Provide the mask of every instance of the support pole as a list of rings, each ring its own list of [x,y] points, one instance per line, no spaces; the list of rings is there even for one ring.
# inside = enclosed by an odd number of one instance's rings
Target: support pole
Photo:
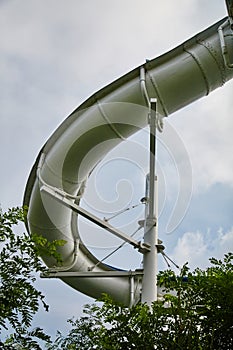
[[[149,252],[145,252],[143,256],[143,261],[144,273],[142,283],[142,303],[146,303],[150,306],[153,302],[157,300],[157,259],[158,251],[157,253],[158,233],[157,216],[158,208],[158,198],[156,170],[156,107],[157,99],[150,99],[150,105],[151,105],[149,117],[150,133],[150,160],[149,173],[146,180],[146,196],[148,199],[145,211],[144,239],[144,243],[147,242],[151,248]]]

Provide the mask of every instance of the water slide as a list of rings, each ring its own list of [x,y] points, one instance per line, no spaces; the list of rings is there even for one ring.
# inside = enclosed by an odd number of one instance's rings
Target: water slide
[[[55,261],[47,256],[43,258],[50,271],[50,276],[58,277],[73,288],[94,298],[99,298],[102,293],[107,293],[114,299],[127,305],[140,301],[142,271],[122,271],[101,262],[92,254],[84,244],[80,236],[77,217],[90,215],[80,208],[82,197],[88,184],[88,178],[98,163],[105,157],[107,153],[130,136],[148,125],[148,107],[150,98],[156,98],[159,117],[158,128],[161,128],[161,120],[191,103],[207,95],[217,88],[221,86],[233,77],[233,42],[232,19],[230,15],[172,50],[154,59],[146,62],[94,94],[69,115],[47,141],[41,150],[32,169],[25,189],[24,204],[29,207],[26,225],[29,232],[44,235],[48,240],[61,239],[67,242],[60,250],[63,261],[63,266],[55,266]],[[142,251],[145,247],[137,242],[129,242]],[[98,224],[111,232],[111,227],[106,227],[101,220]],[[99,220],[94,217],[92,221]],[[112,229],[116,235],[117,230]]]

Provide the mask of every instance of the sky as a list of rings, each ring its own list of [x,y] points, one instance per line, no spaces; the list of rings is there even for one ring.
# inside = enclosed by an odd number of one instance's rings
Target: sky
[[[0,0],[0,88],[1,124],[0,133],[1,170],[0,203],[3,210],[21,204],[28,176],[39,151],[54,130],[74,109],[92,94],[137,66],[171,49],[226,16],[225,1],[216,0],[181,0],[155,1],[149,0],[95,0],[49,0]],[[167,254],[181,267],[187,260],[191,268],[207,266],[209,257],[221,258],[233,248],[233,163],[232,140],[233,80],[206,97],[175,113],[165,120],[164,135],[159,136],[158,144],[159,206],[159,234],[165,245]],[[111,207],[118,208],[139,203],[144,194],[144,182],[148,167],[147,158],[148,134],[145,130],[111,153],[96,169],[82,204],[91,209],[96,208],[100,216],[109,215]],[[34,321],[51,333],[56,329],[67,330],[66,321],[69,317],[80,315],[84,304],[94,301],[56,280],[38,280],[37,285],[46,295],[50,313],[40,312]],[[80,224],[86,244],[101,259],[118,246],[119,241],[101,232],[98,241],[93,241],[93,227],[81,220]],[[140,266],[141,256],[125,245],[119,252],[106,262],[124,268]],[[131,234],[138,219],[143,218],[143,205],[111,221]],[[171,221],[172,211],[176,210],[176,198],[185,185],[185,199],[177,220]],[[168,148],[168,135],[172,135],[173,144]],[[165,263],[160,257],[160,268],[167,268]],[[144,233],[138,232],[136,237],[141,238]],[[186,164],[181,168],[183,159]],[[123,197],[127,192],[128,198]]]

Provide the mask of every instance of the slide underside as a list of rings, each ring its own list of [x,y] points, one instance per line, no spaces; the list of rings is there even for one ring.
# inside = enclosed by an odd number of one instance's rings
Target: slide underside
[[[233,76],[232,62],[233,52],[232,32],[228,20],[225,18],[164,55],[149,61],[120,78],[91,96],[68,117],[51,136],[41,150],[33,167],[27,183],[24,199],[24,204],[29,208],[26,226],[29,232],[41,234],[50,240],[62,239],[67,242],[60,250],[64,264],[56,271],[89,273],[92,268],[98,261],[85,246],[81,240],[77,222],[77,214],[69,207],[42,189],[46,188],[56,191],[56,189],[72,202],[78,204],[84,192],[88,177],[96,165],[104,158],[107,153],[128,137],[146,126],[148,113],[147,96],[157,98],[158,108],[160,115],[165,117],[206,95],[223,84]],[[134,278],[137,283],[132,284],[132,275],[110,276],[114,269],[100,262],[91,272],[109,272],[109,277],[72,277],[65,274],[60,279],[77,290],[94,298],[99,298],[102,293],[107,293],[114,299],[128,305],[133,302],[140,300],[141,284],[141,274],[136,274]],[[47,257],[43,257],[44,261],[49,268],[54,268],[54,261]]]

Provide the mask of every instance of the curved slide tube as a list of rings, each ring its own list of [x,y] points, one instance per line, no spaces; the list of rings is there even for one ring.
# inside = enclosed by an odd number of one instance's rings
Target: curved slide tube
[[[85,277],[72,277],[65,274],[60,277],[63,281],[77,290],[94,298],[99,298],[102,293],[107,293],[114,299],[127,305],[140,299],[141,281],[141,276],[135,272],[135,283],[132,283],[132,274],[125,275],[118,270],[120,277],[110,276],[115,269],[98,261],[84,245],[81,240],[78,229],[77,214],[67,206],[43,190],[43,186],[56,191],[75,203],[79,204],[89,176],[95,167],[111,149],[137,131],[145,127],[148,122],[148,97],[157,98],[159,115],[165,117],[198,99],[207,95],[233,77],[232,60],[233,42],[229,19],[225,18],[169,52],[155,59],[148,61],[94,94],[75,110],[57,129],[42,148],[30,174],[25,191],[24,202],[29,208],[26,226],[30,233],[43,234],[48,240],[62,239],[67,242],[60,250],[63,260],[63,267],[53,270],[86,273]],[[92,272],[109,272],[108,277],[91,277],[90,269],[97,264]],[[47,257],[43,258],[49,268],[53,267],[54,261]]]

